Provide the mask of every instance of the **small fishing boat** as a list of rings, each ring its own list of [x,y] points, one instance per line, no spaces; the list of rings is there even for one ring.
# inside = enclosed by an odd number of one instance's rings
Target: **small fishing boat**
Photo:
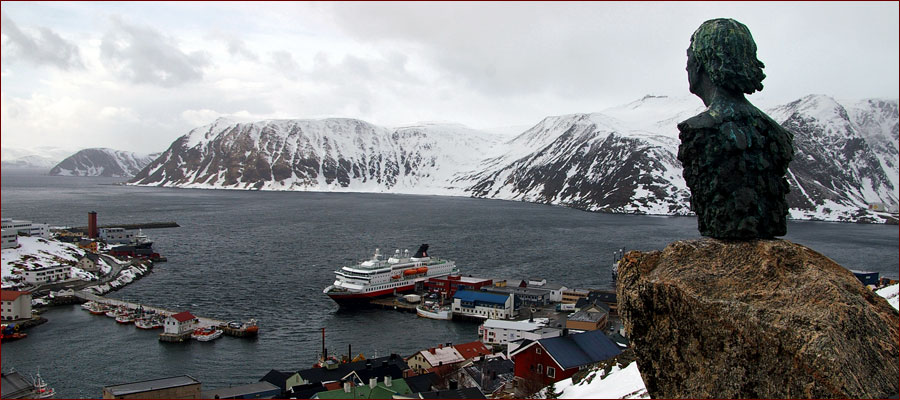
[[[38,372],[36,376],[33,380],[35,398],[41,399],[54,397],[55,393],[55,390],[47,385]]]
[[[211,341],[217,339],[222,336],[223,332],[222,330],[215,327],[210,327],[206,328],[199,328],[195,329],[191,335],[191,338],[200,341]]]

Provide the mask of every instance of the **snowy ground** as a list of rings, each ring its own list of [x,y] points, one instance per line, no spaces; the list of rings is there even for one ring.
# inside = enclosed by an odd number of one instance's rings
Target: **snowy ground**
[[[0,255],[0,270],[2,270],[2,286],[6,287],[10,285],[9,279],[14,277],[13,269],[32,269],[55,266],[62,264],[72,264],[85,254],[85,250],[79,248],[75,245],[54,240],[50,240],[37,237],[28,237],[24,236],[18,238],[19,248],[3,249]],[[90,274],[78,269],[77,275]]]
[[[900,307],[900,296],[898,296],[898,288],[900,288],[900,284],[895,284],[883,288],[876,291],[877,294],[883,297],[888,300],[888,303],[896,309],[900,310],[899,305]]]
[[[556,392],[560,394],[558,398],[563,399],[593,398],[612,399],[628,399],[649,398],[636,362],[632,362],[624,368],[613,367],[608,375],[602,370],[594,370],[578,383],[574,385],[571,378],[555,383]]]

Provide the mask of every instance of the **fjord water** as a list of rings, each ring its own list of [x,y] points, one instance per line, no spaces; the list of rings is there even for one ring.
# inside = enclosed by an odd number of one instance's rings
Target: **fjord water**
[[[321,290],[333,281],[333,270],[369,257],[376,246],[389,253],[396,248],[415,250],[419,243],[430,243],[432,256],[454,259],[464,274],[493,278],[543,278],[572,287],[611,288],[610,267],[618,248],[645,250],[661,249],[672,240],[698,238],[695,218],[601,214],[529,203],[452,197],[380,194],[235,191],[132,187],[116,185],[122,179],[53,177],[10,170],[2,174],[2,216],[70,226],[86,226],[88,211],[98,211],[100,224],[176,221],[181,228],[145,230],[169,262],[157,264],[152,274],[108,296],[224,319],[258,318],[262,332],[256,341],[226,337],[211,343],[168,344],[156,341],[156,332],[144,332],[86,312],[75,306],[55,307],[44,314],[50,322],[30,330],[28,339],[2,344],[2,367],[32,373],[38,371],[57,391],[57,397],[99,397],[105,385],[184,374],[200,379],[205,390],[255,382],[271,369],[294,370],[310,367],[321,348],[321,328],[326,328],[328,352],[346,354],[348,345],[369,357],[397,352],[404,356],[439,343],[476,341],[477,324],[427,320],[405,313],[377,310],[342,312]],[[787,239],[815,249],[848,268],[877,271],[895,279],[898,275],[898,228],[894,226],[811,222],[789,222]]]

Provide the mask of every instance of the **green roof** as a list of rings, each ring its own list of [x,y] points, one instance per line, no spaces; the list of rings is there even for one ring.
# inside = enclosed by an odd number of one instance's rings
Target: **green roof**
[[[351,398],[362,399],[392,399],[393,394],[406,395],[412,394],[411,390],[403,378],[392,379],[390,387],[385,386],[383,380],[379,380],[378,384],[374,388],[370,388],[367,384],[359,386],[355,386],[351,388],[351,393],[345,392],[343,388],[317,393],[316,397],[320,399],[347,399]]]

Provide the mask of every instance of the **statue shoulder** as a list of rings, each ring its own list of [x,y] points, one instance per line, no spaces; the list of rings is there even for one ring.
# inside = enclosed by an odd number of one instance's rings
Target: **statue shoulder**
[[[698,130],[707,129],[714,129],[722,122],[716,118],[707,110],[679,123],[677,126],[680,131]]]

